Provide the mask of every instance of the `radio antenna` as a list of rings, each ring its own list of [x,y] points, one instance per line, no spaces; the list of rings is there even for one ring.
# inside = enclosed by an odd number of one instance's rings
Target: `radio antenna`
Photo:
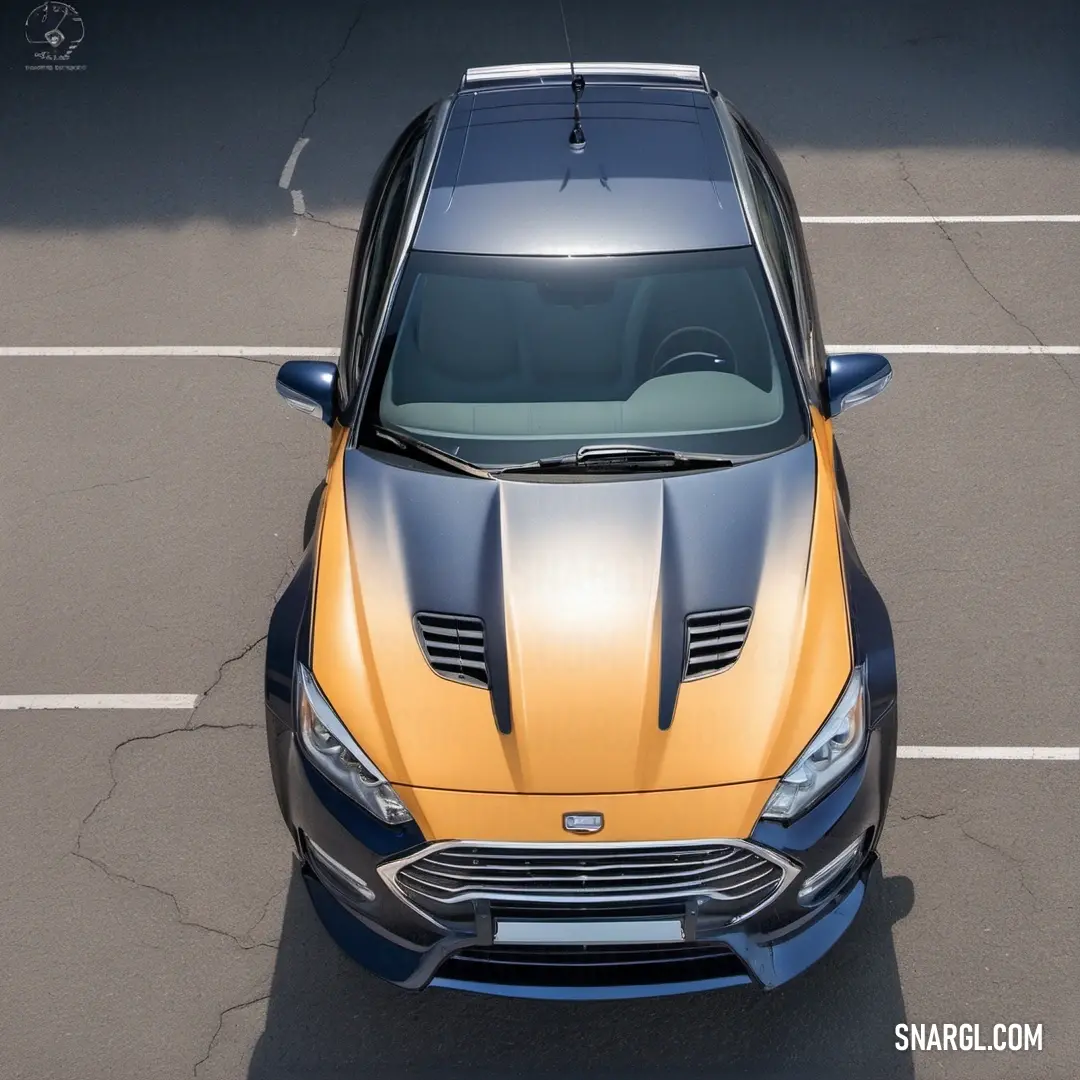
[[[570,38],[563,0],[559,0],[559,5],[564,33],[568,54],[572,79],[571,84],[574,95],[574,125],[569,138],[571,150],[576,153],[582,152],[586,144],[585,136],[581,124],[580,101],[585,88],[585,82],[584,77],[576,73],[574,63]]]

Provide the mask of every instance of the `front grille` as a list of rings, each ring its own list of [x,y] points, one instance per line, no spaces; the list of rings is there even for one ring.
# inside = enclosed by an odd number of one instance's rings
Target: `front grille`
[[[423,655],[435,673],[449,680],[483,688],[489,686],[485,652],[484,624],[476,617],[421,612],[414,616],[414,626]]]
[[[767,854],[748,843],[727,841],[679,843],[660,845],[612,844],[493,845],[453,841],[437,844],[379,869],[412,903],[433,915],[448,915],[455,906],[478,900],[516,904],[515,915],[543,917],[578,906],[593,910],[601,917],[631,914],[630,905],[655,904],[701,898],[707,900],[710,913],[741,919],[763,907],[790,879],[795,870],[774,854]]]
[[[739,608],[689,615],[686,621],[686,653],[684,673],[684,682],[719,673],[731,667],[737,660],[748,634],[752,612],[750,608]]]
[[[593,987],[684,982],[730,977],[747,977],[746,970],[735,954],[723,945],[700,943],[675,943],[644,945],[572,945],[472,947],[451,955],[437,973],[438,977],[463,981],[530,986],[555,986],[568,985]]]

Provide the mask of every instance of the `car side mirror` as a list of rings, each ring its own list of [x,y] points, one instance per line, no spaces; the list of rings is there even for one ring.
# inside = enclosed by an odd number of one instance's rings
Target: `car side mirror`
[[[316,360],[291,360],[284,363],[279,369],[276,381],[276,390],[289,405],[303,412],[320,418],[324,423],[331,425],[335,418],[335,399],[337,368],[333,362]]]
[[[843,354],[829,357],[827,369],[827,392],[829,416],[834,417],[850,407],[870,400],[878,395],[890,382],[893,373],[889,360],[883,356],[875,354]]]

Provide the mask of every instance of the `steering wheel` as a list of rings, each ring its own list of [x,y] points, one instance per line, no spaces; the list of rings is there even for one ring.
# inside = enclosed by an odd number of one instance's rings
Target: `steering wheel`
[[[680,361],[699,360],[690,369],[712,369],[718,365],[734,364],[734,351],[725,337],[711,328],[702,326],[686,326],[677,329],[666,335],[654,351],[650,363],[653,378],[663,375],[668,368]],[[698,347],[682,350],[660,362],[660,358],[671,343],[683,335],[697,335],[698,340],[694,341],[692,336],[689,343]]]

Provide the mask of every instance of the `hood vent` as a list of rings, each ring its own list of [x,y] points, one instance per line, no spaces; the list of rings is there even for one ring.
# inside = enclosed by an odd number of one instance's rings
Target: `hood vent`
[[[719,673],[728,669],[736,662],[747,637],[752,613],[751,608],[740,608],[694,614],[686,618],[686,654],[683,681],[689,681]]]
[[[485,654],[484,622],[475,617],[421,612],[414,616],[414,625],[419,643],[426,660],[436,674],[448,680],[485,689],[489,687],[488,673]]]

